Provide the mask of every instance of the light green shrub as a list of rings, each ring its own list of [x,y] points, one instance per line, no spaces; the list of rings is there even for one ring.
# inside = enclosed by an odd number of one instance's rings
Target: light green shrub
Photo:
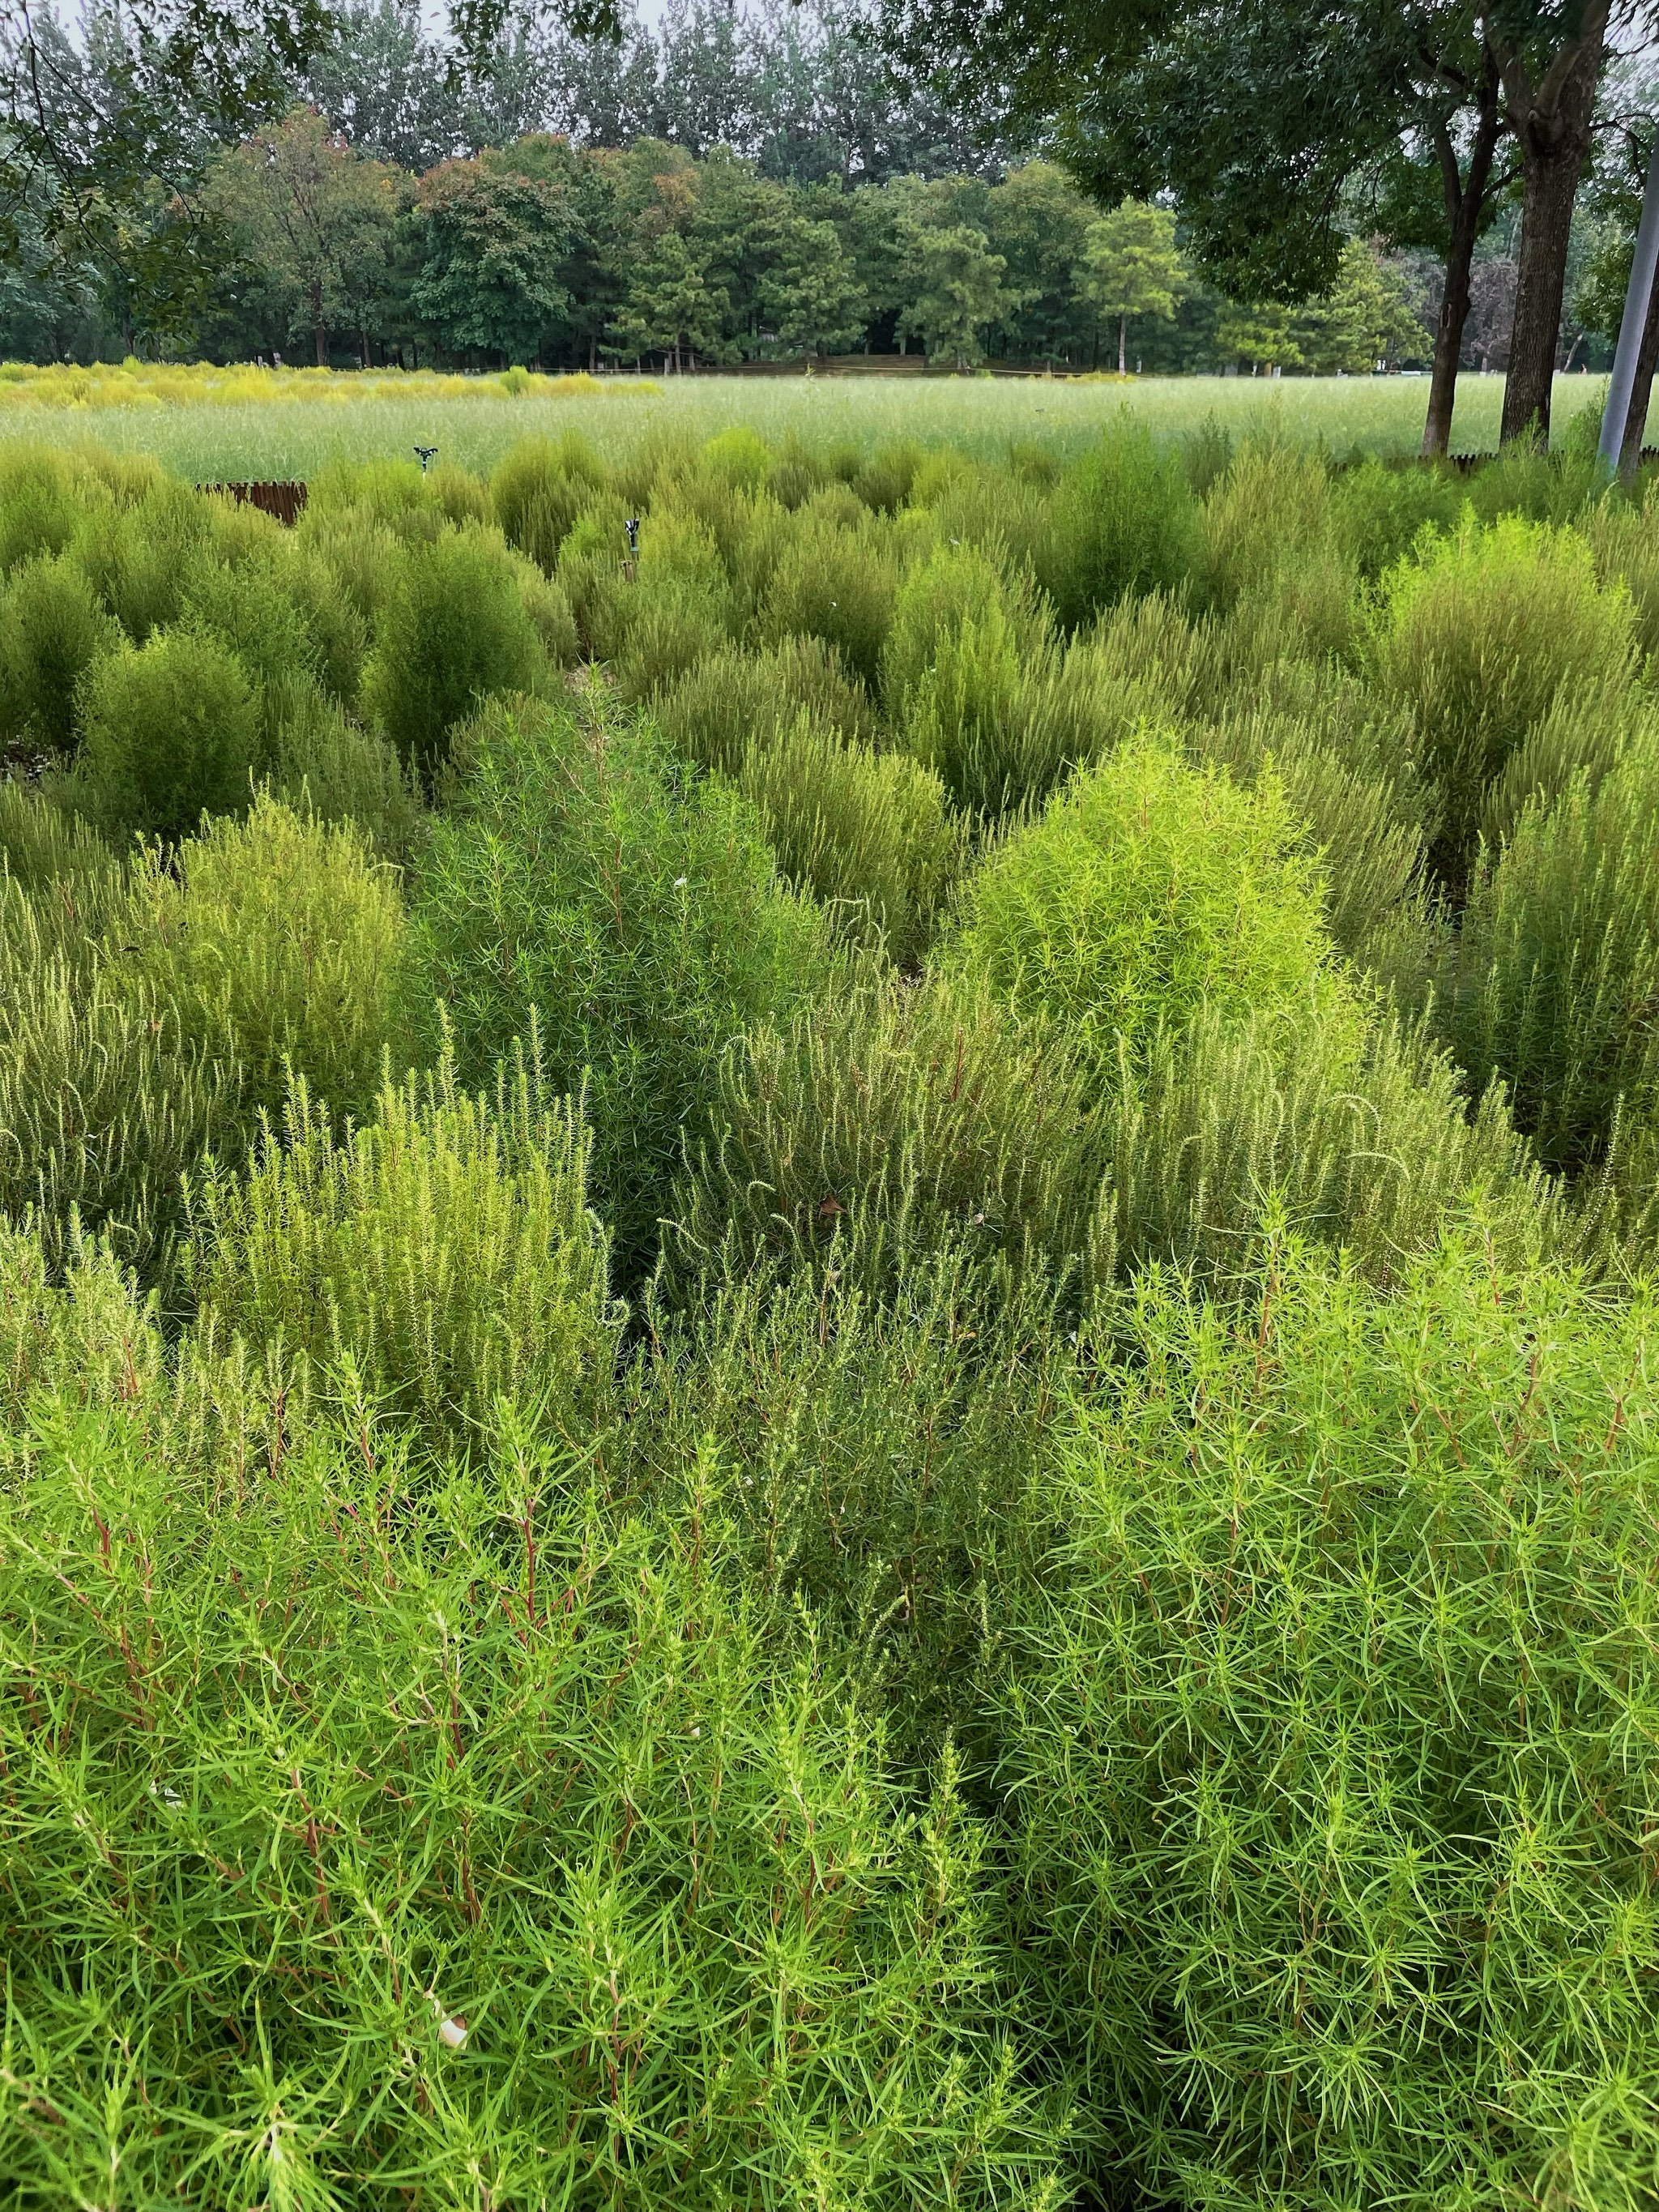
[[[773,455],[763,439],[749,426],[737,423],[714,434],[703,444],[701,455],[702,466],[708,473],[723,483],[752,491],[764,483],[773,465]]]
[[[544,666],[540,637],[521,597],[515,564],[499,537],[470,528],[445,533],[413,552],[376,617],[374,647],[363,671],[362,688],[365,709],[393,741],[407,767],[428,781],[441,771],[447,757],[452,731],[490,694],[529,689]]]
[[[1149,435],[1124,425],[1068,469],[1053,489],[1047,530],[1036,548],[1036,576],[1065,625],[1075,629],[1133,593],[1181,593],[1200,571],[1202,557],[1200,517],[1176,453],[1156,447]]]
[[[722,1047],[746,1026],[791,1008],[824,975],[827,956],[822,917],[782,888],[751,810],[733,789],[693,781],[650,732],[611,725],[596,701],[586,726],[549,707],[519,719],[498,713],[482,733],[478,763],[434,832],[414,888],[415,944],[420,962],[411,1003],[441,1002],[465,1083],[489,1080],[495,1061],[538,1024],[540,1060],[552,1087],[575,1091],[584,1082],[594,1137],[594,1200],[615,1232],[620,1284],[629,1287],[648,1265],[687,1132],[701,1127]]]
[[[1563,696],[1589,687],[1602,691],[1634,672],[1634,639],[1628,596],[1598,586],[1590,548],[1576,534],[1504,517],[1486,532],[1469,527],[1426,545],[1387,574],[1369,638],[1369,666],[1383,696],[1409,708],[1416,719],[1425,769],[1442,793],[1443,810],[1434,856],[1455,887],[1476,840],[1482,797],[1509,758]]]
[[[9,438],[0,456],[0,575],[7,575],[27,562],[62,553],[87,520],[89,511],[108,508],[112,501],[95,467],[87,465],[96,454],[70,455],[57,447]]]
[[[101,602],[135,643],[143,644],[154,631],[176,620],[185,581],[197,555],[213,529],[213,503],[176,480],[161,477],[131,503],[93,507],[85,513],[69,548],[74,561],[82,569]]]
[[[554,573],[562,545],[577,516],[606,480],[605,467],[582,440],[568,435],[562,441],[526,440],[511,447],[489,479],[489,495],[495,517],[509,544],[536,562],[550,577]]]
[[[1237,654],[1246,660],[1277,659],[1290,648],[1306,653],[1346,653],[1352,649],[1360,606],[1358,553],[1344,532],[1334,502],[1330,474],[1323,459],[1272,442],[1243,446],[1203,507],[1203,580],[1215,607],[1231,617]]]
[[[581,510],[562,544],[555,579],[572,609],[582,648],[591,659],[605,659],[614,652],[624,632],[627,586],[623,565],[627,551],[626,520],[629,511],[620,498],[613,495],[597,500]]]
[[[211,637],[179,631],[158,633],[145,644],[106,655],[93,663],[82,696],[83,796],[89,812],[111,831],[174,838],[194,827],[204,812],[232,812],[246,807],[251,796],[251,778],[262,757],[259,707],[253,686],[237,656]]]
[[[291,1067],[314,1098],[336,1112],[363,1109],[378,1091],[384,1054],[395,1045],[405,933],[402,901],[390,870],[374,859],[359,830],[300,815],[263,794],[245,821],[214,821],[167,857],[152,848],[135,872],[130,908],[112,927],[118,967],[142,979],[148,994],[167,1006],[183,1039],[213,1060],[235,1063],[241,1070],[243,1109],[281,1110]]]
[[[1360,578],[1369,584],[1410,552],[1427,532],[1449,532],[1456,527],[1466,501],[1465,481],[1449,465],[1410,462],[1399,466],[1372,459],[1339,471],[1331,486],[1330,507],[1337,538],[1351,556]]]
[[[1171,1277],[1146,1281],[1124,1316],[1110,1388],[1065,1421],[1036,1509],[1054,1534],[1048,1558],[1006,1595],[999,1779],[1014,1832],[1031,1972],[1025,2008],[1085,2070],[1100,2172],[1174,2206],[1503,2205],[1520,2197],[1601,2205],[1639,2203],[1656,2157],[1650,1981],[1658,1965],[1650,1890],[1656,1615],[1648,1564],[1659,1535],[1650,1304],[1601,1304],[1565,1273],[1507,1271],[1474,1233],[1426,1257],[1390,1297],[1283,1246],[1260,1296],[1235,1310],[1205,1302]]]
[[[800,1628],[750,1589],[705,1484],[653,1522],[606,1520],[564,1454],[511,1431],[475,1474],[432,1477],[385,1428],[314,1435],[246,1479],[185,1478],[116,1419],[52,1421],[22,1485],[0,1490],[0,1618],[31,1622],[22,1690],[0,1716],[10,1831],[27,1833],[1,1944],[16,2031],[0,2106],[0,2181],[19,2203],[106,2195],[112,2139],[126,2195],[138,2202],[459,2201],[488,2189],[662,2212],[807,2204],[1055,2212],[1066,2198],[1064,2118],[1028,2085],[987,1831],[968,1813],[952,1765],[922,1794],[892,1755],[856,1649]],[[76,1685],[74,1749],[53,1721],[60,1685]]]
[[[279,1139],[270,1133],[244,1177],[214,1167],[191,1189],[185,1273],[203,1312],[258,1345],[276,1344],[437,1440],[491,1419],[498,1398],[518,1395],[550,1430],[580,1443],[592,1427],[615,1364],[617,1321],[609,1303],[606,1240],[586,1206],[587,1139],[568,1103],[547,1101],[533,1069],[501,1076],[493,1100],[459,1091],[447,1064],[434,1077],[381,1090],[374,1120],[338,1130],[301,1083],[293,1093]]]
[[[269,755],[283,729],[320,720],[325,709],[310,626],[293,590],[288,546],[280,544],[262,549],[260,556],[231,564],[209,554],[192,562],[180,591],[179,626],[223,647],[233,655],[254,684],[259,711],[263,753]]]
[[[817,728],[837,732],[845,742],[872,740],[876,720],[863,686],[845,675],[835,649],[817,637],[788,635],[766,650],[753,653],[728,647],[700,662],[660,696],[654,714],[659,728],[675,750],[704,767],[734,775],[750,749],[773,741],[804,715]]]
[[[1296,849],[1297,828],[1276,784],[1265,781],[1250,793],[1214,771],[1190,769],[1170,745],[1146,738],[1133,741],[1080,777],[1051,802],[1042,820],[1016,832],[985,861],[969,882],[951,956],[1023,1010],[1051,1013],[1086,1052],[1111,1054],[1121,1038],[1133,1056],[1158,1028],[1180,1029],[1203,1007],[1223,1015],[1293,1019],[1310,1011],[1322,996],[1329,960],[1318,874]]]
[[[80,688],[93,663],[121,640],[119,628],[98,601],[82,568],[62,556],[37,556],[14,570],[0,608],[0,711],[9,734],[25,736],[58,752],[71,752],[77,737],[76,699]]]
[[[423,839],[426,820],[418,790],[390,740],[378,730],[356,722],[338,708],[279,732],[271,763],[270,789],[296,812],[333,823],[353,823],[368,839],[382,860],[403,866],[411,861]]]
[[[925,951],[936,915],[963,863],[963,835],[939,776],[903,755],[876,753],[802,717],[793,727],[770,739],[751,741],[736,780],[753,805],[785,878],[831,907],[839,925],[854,935],[881,940],[895,962],[913,966]]]
[[[1593,550],[1598,577],[1605,587],[1622,585],[1629,594],[1638,649],[1645,663],[1659,650],[1659,508],[1653,505],[1650,495],[1639,508],[1620,499],[1600,500],[1586,508],[1577,524]]]

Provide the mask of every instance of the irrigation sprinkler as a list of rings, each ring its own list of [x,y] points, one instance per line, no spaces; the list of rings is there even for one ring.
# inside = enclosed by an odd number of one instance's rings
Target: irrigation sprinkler
[[[624,524],[629,550],[623,564],[625,579],[630,582],[636,580],[640,521],[638,516],[627,518]]]
[[[416,445],[412,449],[419,459],[423,476],[428,472],[430,462],[436,455],[439,450],[436,446],[428,447]]]

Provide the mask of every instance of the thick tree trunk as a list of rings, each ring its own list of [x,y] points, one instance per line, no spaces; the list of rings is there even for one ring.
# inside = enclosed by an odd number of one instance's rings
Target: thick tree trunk
[[[1440,131],[1437,149],[1441,163],[1449,234],[1422,451],[1425,457],[1443,457],[1449,449],[1463,336],[1471,305],[1471,273],[1474,251],[1478,240],[1500,129],[1499,90],[1495,67],[1488,55],[1479,88],[1480,105],[1465,176],[1449,130]]]
[[[1519,270],[1501,434],[1504,444],[1535,432],[1547,442],[1572,212],[1580,175],[1589,149],[1591,118],[1604,56],[1610,0],[1585,0],[1576,37],[1565,41],[1542,82],[1534,86],[1518,56],[1511,52],[1504,59],[1504,82],[1509,118],[1521,149],[1524,190]]]

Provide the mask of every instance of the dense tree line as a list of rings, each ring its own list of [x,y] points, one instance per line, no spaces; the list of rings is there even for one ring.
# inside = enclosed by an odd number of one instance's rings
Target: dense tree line
[[[1180,112],[1173,52],[1150,49],[1136,62],[1135,106],[1105,152],[1072,129],[1065,168],[1030,154],[1016,112],[969,74],[951,88],[881,45],[854,0],[761,0],[742,14],[720,0],[678,0],[653,29],[626,15],[619,39],[580,34],[566,19],[507,27],[477,57],[430,33],[412,0],[351,0],[287,80],[267,121],[231,135],[192,111],[132,191],[89,192],[76,220],[15,193],[16,247],[0,269],[0,351],[37,359],[154,351],[362,363],[722,366],[860,349],[1081,368],[1368,372],[1380,361],[1426,367],[1447,343],[1446,276],[1433,221],[1413,217],[1407,138],[1370,198],[1350,190],[1358,156],[1346,139],[1255,219],[1237,197],[1240,146]],[[1519,277],[1516,209],[1484,185],[1479,226],[1452,313],[1459,362],[1507,367]],[[119,115],[130,42],[115,16],[96,15],[74,40],[46,18],[38,36],[65,118]],[[1570,276],[1602,326],[1614,319],[1617,248],[1581,208]],[[1182,52],[1220,30],[1198,10],[1187,20]],[[1275,173],[1267,139],[1251,150],[1268,185]],[[1461,122],[1453,161],[1477,158]],[[1595,358],[1575,329],[1564,351]]]

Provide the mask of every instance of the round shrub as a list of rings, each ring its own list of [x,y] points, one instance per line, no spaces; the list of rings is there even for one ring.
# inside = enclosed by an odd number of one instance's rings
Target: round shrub
[[[873,752],[803,718],[776,738],[752,744],[738,770],[738,784],[754,805],[785,878],[831,907],[838,921],[856,936],[874,936],[901,965],[914,965],[926,948],[935,916],[963,865],[963,834],[939,776],[904,755]]]
[[[239,1065],[245,1109],[280,1109],[291,1073],[305,1080],[313,1097],[335,1109],[359,1110],[378,1091],[383,1054],[392,1043],[405,930],[402,902],[392,872],[373,857],[359,830],[300,814],[262,795],[245,821],[217,821],[178,847],[168,865],[152,853],[137,872],[130,914],[112,933],[132,949],[120,956],[172,1008],[182,1036],[213,1059]]]
[[[594,1200],[614,1230],[620,1281],[629,1289],[649,1266],[688,1134],[702,1127],[724,1046],[749,1025],[790,1011],[822,978],[829,963],[822,915],[782,887],[751,809],[734,789],[691,778],[653,733],[539,706],[520,716],[497,711],[482,732],[478,761],[434,833],[414,890],[418,1006],[441,1003],[465,1082],[484,1083],[516,1040],[532,1041],[552,1088],[586,1091],[594,1132]]]
[[[1635,647],[1631,601],[1623,588],[1599,586],[1591,548],[1576,533],[1506,516],[1486,531],[1468,524],[1453,536],[1430,541],[1385,574],[1368,642],[1370,670],[1383,694],[1408,706],[1416,718],[1425,767],[1440,790],[1443,814],[1435,858],[1455,888],[1476,841],[1482,795],[1507,758],[1565,691],[1606,688],[1634,675]]]
[[[867,517],[861,526],[848,527],[813,505],[782,546],[759,621],[763,636],[774,642],[790,635],[814,635],[836,647],[848,672],[868,685],[874,684],[899,583],[898,563],[887,538],[850,493],[843,495],[856,515]]]
[[[407,764],[428,779],[447,759],[452,729],[492,693],[528,689],[544,665],[538,629],[526,607],[514,562],[500,539],[478,531],[447,532],[430,544],[414,547],[398,583],[376,617],[374,648],[363,670],[362,689],[364,708],[392,738]]]
[[[1108,437],[1063,475],[1051,495],[1048,530],[1036,548],[1037,576],[1063,623],[1075,628],[1130,593],[1182,591],[1200,567],[1202,542],[1200,516],[1176,450],[1160,451],[1146,434],[1123,428]]]
[[[569,435],[562,441],[524,440],[510,448],[489,479],[489,495],[495,516],[509,544],[533,561],[549,575],[553,574],[562,546],[577,517],[608,481],[605,465],[582,440]]]
[[[92,497],[96,483],[77,479],[76,466],[58,449],[8,441],[0,456],[0,574],[8,574],[27,561],[63,551],[85,520],[88,506],[107,505],[107,500]]]
[[[1568,1273],[1506,1274],[1477,1233],[1429,1255],[1390,1298],[1284,1249],[1259,1297],[1229,1310],[1169,1279],[1142,1281],[1105,1392],[1073,1413],[1034,1505],[1052,1541],[1030,1576],[1008,1579],[1000,1636],[1000,1765],[1031,1965],[1026,2005],[1085,2070],[1103,2172],[1159,2205],[1293,2208],[1640,2204],[1659,2159],[1654,1990],[1659,1954],[1652,1890],[1659,1670],[1659,1415],[1647,1353],[1656,1319],[1650,1299],[1601,1304]]]
[[[733,425],[711,437],[703,446],[701,457],[703,467],[712,475],[732,485],[753,492],[766,482],[773,465],[773,454],[763,441],[747,425]]]
[[[227,813],[245,809],[250,797],[250,778],[260,756],[260,715],[254,689],[237,656],[212,638],[181,631],[159,633],[141,647],[123,649],[94,662],[82,691],[82,784],[92,814],[110,827],[172,839],[192,828],[204,812]]]
[[[1040,821],[1012,836],[969,880],[952,956],[1024,1010],[1055,1015],[1086,1049],[1110,1051],[1121,1038],[1133,1052],[1158,1028],[1179,1028],[1200,1009],[1268,1018],[1308,1008],[1316,999],[1329,954],[1318,872],[1297,848],[1300,829],[1269,780],[1247,793],[1222,773],[1188,767],[1173,749],[1145,738],[1129,743],[1056,796]]]
[[[120,642],[119,628],[104,610],[76,563],[46,555],[27,562],[15,572],[0,610],[0,706],[9,730],[60,752],[71,750],[76,736],[76,701],[81,685],[93,663]]]
[[[728,647],[702,661],[664,692],[656,707],[657,725],[677,750],[706,768],[735,775],[752,747],[771,742],[804,715],[817,728],[835,732],[846,740],[872,738],[876,720],[863,686],[846,677],[836,650],[817,637],[791,635],[758,653]]]
[[[72,558],[82,567],[100,599],[134,642],[142,643],[155,630],[176,620],[185,581],[198,550],[213,530],[215,504],[178,481],[163,478],[129,505],[94,506],[84,516],[71,544]]]

